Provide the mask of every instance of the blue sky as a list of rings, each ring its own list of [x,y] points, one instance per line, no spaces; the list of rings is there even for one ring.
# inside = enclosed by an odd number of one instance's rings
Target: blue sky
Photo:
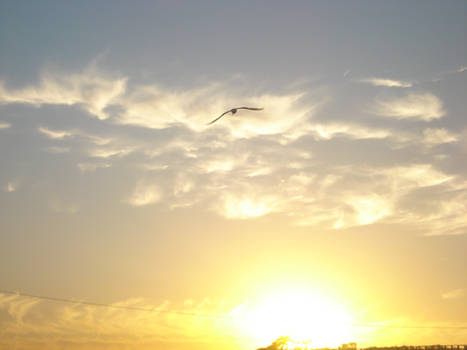
[[[355,329],[341,338],[364,345],[465,342],[466,313],[467,183],[467,137],[465,92],[467,85],[466,1],[411,1],[291,1],[187,2],[183,1],[93,2],[0,2],[0,289],[57,297],[164,308],[171,312],[200,310],[247,318],[264,295],[286,284],[301,290],[310,287],[351,311],[352,323],[400,326],[458,327],[417,330],[376,328],[373,333]],[[21,336],[23,349],[34,349],[37,344],[53,349],[63,338],[70,349],[87,342],[104,346],[191,348],[262,346],[283,334],[259,335],[231,326],[207,324],[195,328],[195,320],[169,320],[156,314],[145,320],[123,313],[113,318],[101,311],[0,294],[0,322],[5,324],[0,347],[9,348]],[[208,127],[207,123],[227,109],[245,105],[265,108],[260,112],[241,111]],[[93,335],[91,318],[110,326],[99,336]],[[316,332],[309,334],[316,344],[327,344]],[[118,323],[128,324],[133,333],[125,334]],[[88,329],[77,338],[75,329]]]

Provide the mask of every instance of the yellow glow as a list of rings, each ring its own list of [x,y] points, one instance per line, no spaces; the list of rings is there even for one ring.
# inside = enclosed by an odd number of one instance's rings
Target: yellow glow
[[[352,340],[350,316],[342,309],[333,304],[328,300],[309,291],[280,291],[267,296],[246,312],[243,318],[243,328],[260,344],[266,345],[270,344],[279,337],[291,337],[286,347],[295,348],[299,343],[301,348],[314,347],[335,347]]]

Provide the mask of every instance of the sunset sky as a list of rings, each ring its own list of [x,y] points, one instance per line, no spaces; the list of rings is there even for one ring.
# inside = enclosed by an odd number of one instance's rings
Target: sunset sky
[[[267,346],[283,335],[319,348],[354,341],[361,347],[379,345],[467,343],[467,1],[18,1],[0,0],[0,349],[245,350]],[[205,125],[226,110],[239,106],[263,107],[264,111],[240,111],[209,126]],[[80,304],[27,297],[23,294],[88,302]]]

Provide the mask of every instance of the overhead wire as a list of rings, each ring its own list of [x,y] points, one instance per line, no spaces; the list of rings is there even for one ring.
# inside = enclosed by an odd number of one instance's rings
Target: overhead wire
[[[6,290],[0,290],[0,294],[16,295],[21,297],[30,298],[48,301],[67,303],[110,308],[135,311],[150,312],[154,312],[162,314],[174,314],[186,316],[207,317],[207,318],[224,319],[232,320],[234,317],[212,313],[203,313],[186,311],[168,310],[157,308],[147,308],[135,306],[131,306],[111,304],[65,298],[46,296]],[[380,328],[403,329],[452,329],[467,330],[467,326],[457,326],[413,325],[397,325],[369,323],[367,324],[352,324],[351,327],[358,328]]]

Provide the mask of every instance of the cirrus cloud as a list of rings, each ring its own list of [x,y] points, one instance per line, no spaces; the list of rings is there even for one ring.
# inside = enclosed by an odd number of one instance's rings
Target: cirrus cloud
[[[104,111],[116,98],[125,92],[127,79],[125,78],[110,78],[97,69],[93,64],[80,73],[66,74],[55,73],[47,71],[42,74],[39,83],[30,85],[20,89],[8,89],[3,81],[0,80],[0,104],[10,104],[14,103],[27,104],[39,107],[42,105],[77,105],[92,115],[102,119],[108,118],[108,114]]]
[[[390,79],[382,78],[365,78],[365,79],[358,80],[363,83],[367,83],[376,86],[394,87],[407,88],[411,87],[414,85],[410,82],[402,81]]]
[[[372,112],[380,116],[401,119],[413,119],[425,121],[429,121],[441,118],[447,113],[444,110],[442,101],[437,97],[430,93],[412,93],[403,97],[388,99],[379,99],[373,107]]]

